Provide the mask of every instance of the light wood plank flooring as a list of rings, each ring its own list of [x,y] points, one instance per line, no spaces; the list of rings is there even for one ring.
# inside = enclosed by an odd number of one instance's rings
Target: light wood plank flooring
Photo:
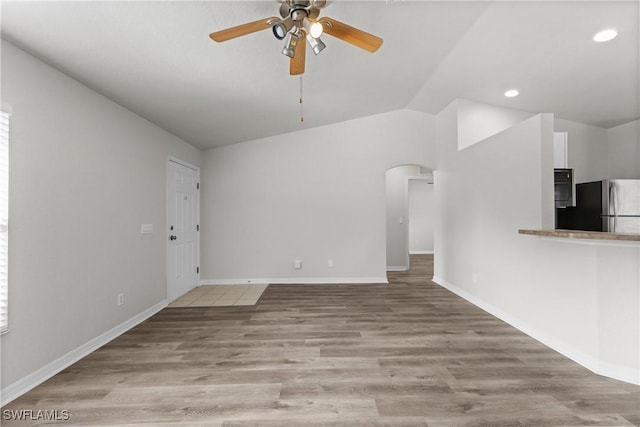
[[[408,272],[390,274],[390,285],[270,285],[256,307],[167,308],[2,409],[69,410],[71,419],[58,425],[170,425],[244,427],[306,426],[432,426],[627,426],[640,424],[640,387],[597,376],[428,280],[432,273],[431,256],[412,256],[412,269]],[[38,422],[2,421],[2,426],[27,426]]]

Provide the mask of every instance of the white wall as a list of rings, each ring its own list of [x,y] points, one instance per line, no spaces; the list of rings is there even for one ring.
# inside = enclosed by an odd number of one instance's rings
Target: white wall
[[[457,99],[458,121],[458,149],[462,149],[467,147],[505,130],[533,116],[534,114],[527,112],[488,105],[463,99]]]
[[[640,179],[640,121],[635,121],[607,129],[566,120],[556,119],[554,125],[554,131],[568,132],[568,167],[574,169],[574,179],[576,183],[595,181],[605,179]]]
[[[386,281],[385,260],[385,170],[401,164],[420,164],[431,168],[435,161],[434,146],[434,117],[427,114],[403,110],[205,151],[202,185],[202,250],[201,277],[204,283],[243,282],[247,280],[281,282],[338,281]],[[292,269],[295,259],[302,260],[303,268],[299,270]],[[328,267],[328,259],[334,260],[334,267]]]
[[[546,218],[553,205],[551,173],[553,120],[551,115],[537,116],[461,151],[457,150],[457,106],[454,102],[437,116],[437,139],[438,167],[435,173],[436,224],[435,229],[435,281],[443,285],[593,370],[632,382],[640,382],[639,350],[640,344],[638,273],[640,266],[640,249],[637,245],[613,247],[601,243],[581,244],[554,239],[544,239],[517,234],[520,228],[545,228]]]
[[[409,213],[409,253],[433,253],[433,248],[434,200],[432,179],[409,179],[408,185]]]
[[[172,155],[195,164],[200,164],[200,151],[2,40],[2,104],[13,110],[10,122],[10,270],[9,309],[10,332],[1,337],[2,375],[2,391],[100,335],[163,301],[165,297],[165,212],[167,155]],[[154,234],[140,235],[141,223],[154,224]],[[119,307],[116,303],[118,293],[125,293],[125,305]]]
[[[555,119],[554,128],[555,132],[568,132],[568,167],[574,170],[574,182],[579,183],[595,181],[608,178],[608,169],[607,160],[608,154],[607,131],[602,128],[571,121],[559,119]]]
[[[640,119],[632,122],[615,127],[607,129],[606,133],[608,142],[608,177],[612,179],[640,179]]]

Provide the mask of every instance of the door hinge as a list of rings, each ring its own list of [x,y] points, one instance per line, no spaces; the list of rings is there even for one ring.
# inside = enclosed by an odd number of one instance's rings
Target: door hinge
[[[199,274],[199,267],[196,268],[196,273]]]
[[[196,227],[196,231],[200,231],[200,228],[199,223]]]
[[[200,187],[200,183],[198,182],[196,186],[196,190],[197,188],[199,191]]]

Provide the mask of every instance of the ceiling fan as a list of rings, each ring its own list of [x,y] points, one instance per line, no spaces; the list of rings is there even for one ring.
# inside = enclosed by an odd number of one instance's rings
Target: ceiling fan
[[[280,7],[279,11],[281,18],[271,17],[247,23],[209,34],[210,38],[217,42],[221,42],[270,28],[277,40],[285,40],[285,45],[281,52],[290,58],[290,75],[302,75],[305,71],[306,39],[316,56],[326,47],[320,38],[323,32],[370,52],[375,52],[383,44],[383,39],[328,17],[319,18],[320,11],[327,5],[327,0],[278,0]]]

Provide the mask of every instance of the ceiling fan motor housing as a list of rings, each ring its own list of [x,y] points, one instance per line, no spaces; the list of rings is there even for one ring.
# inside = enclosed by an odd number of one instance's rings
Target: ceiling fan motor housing
[[[299,6],[306,8],[310,7],[317,8],[324,8],[328,2],[325,0],[279,0],[280,3],[290,6],[290,7]]]
[[[291,18],[297,23],[301,23],[305,17],[306,18],[308,16],[308,12],[306,9],[302,8],[293,8],[295,9],[291,9],[290,14]]]
[[[304,28],[307,34],[309,31],[310,20],[315,21],[319,15],[320,11],[319,7],[324,7],[327,2],[318,0],[314,1],[306,0],[288,0],[282,1],[279,12],[282,18],[279,22],[272,23],[272,30],[275,37],[280,40],[284,39],[288,32],[302,38],[301,31]]]
[[[304,18],[316,19],[320,13],[320,9],[326,6],[326,0],[316,0],[312,1],[306,0],[288,0],[286,1],[282,1],[279,11],[282,18],[290,17],[296,21],[300,21]]]

